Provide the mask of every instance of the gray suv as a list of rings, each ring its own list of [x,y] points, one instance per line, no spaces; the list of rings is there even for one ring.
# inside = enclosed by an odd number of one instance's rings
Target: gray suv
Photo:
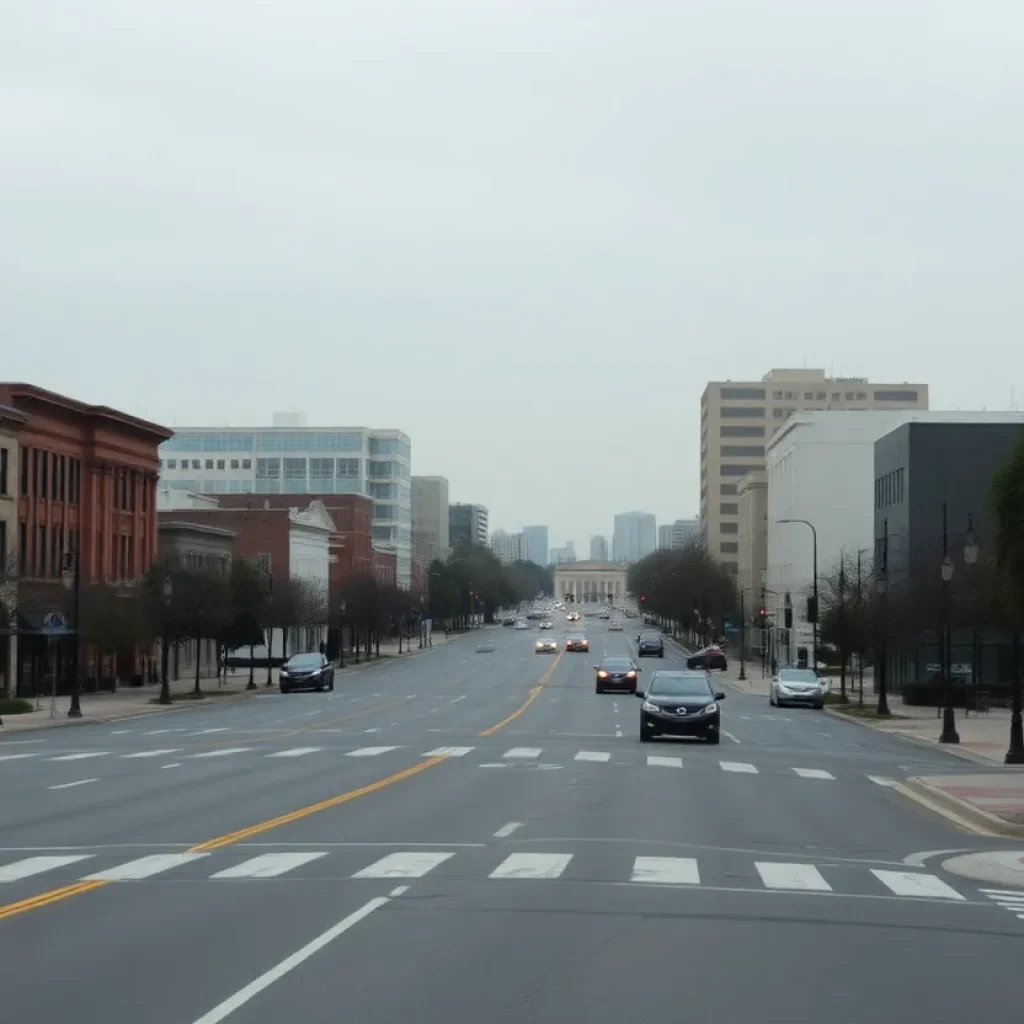
[[[664,657],[664,649],[663,640],[660,633],[652,631],[645,631],[638,634],[637,641],[637,651],[638,657],[651,656]]]

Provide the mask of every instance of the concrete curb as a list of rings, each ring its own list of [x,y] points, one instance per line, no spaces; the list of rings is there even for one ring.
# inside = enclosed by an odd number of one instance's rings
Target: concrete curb
[[[1006,821],[1002,818],[928,784],[923,778],[911,778],[893,787],[896,791],[934,812],[977,834],[1017,838],[1024,837],[1024,825]]]

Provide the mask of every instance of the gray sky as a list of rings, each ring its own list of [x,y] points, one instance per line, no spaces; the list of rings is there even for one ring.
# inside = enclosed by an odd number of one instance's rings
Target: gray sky
[[[453,499],[487,504],[494,528],[548,522],[553,545],[611,531],[613,513],[643,507],[664,522],[698,510],[698,398],[706,379],[758,377],[772,366],[822,366],[837,373],[930,383],[933,408],[1005,408],[1024,399],[1022,316],[1024,10],[1018,0],[544,0],[216,0],[0,0],[0,378],[22,379],[169,424],[263,424],[274,409],[307,411],[310,423],[397,426],[412,435],[414,472],[446,474]]]

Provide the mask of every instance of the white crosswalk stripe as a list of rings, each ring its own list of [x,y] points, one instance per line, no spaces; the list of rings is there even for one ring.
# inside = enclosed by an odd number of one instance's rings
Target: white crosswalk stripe
[[[251,751],[253,748],[225,748],[214,750],[185,755],[190,759],[202,759],[224,757]]]
[[[766,887],[770,889],[831,891],[831,887],[826,881],[817,868],[810,864],[796,863],[755,862],[755,867]]]
[[[503,754],[503,758],[508,759],[533,759],[539,757],[542,752],[541,748],[514,747],[508,750]]]
[[[647,766],[658,767],[668,767],[683,768],[682,757],[677,757],[653,755],[648,755],[646,760]]]
[[[178,752],[179,748],[164,748],[160,749],[150,750],[120,755],[124,759],[137,759],[159,757],[176,753]]]
[[[1001,907],[1015,914],[1018,919],[1024,920],[1024,891],[1019,890],[1015,891],[1005,890],[982,889],[981,892],[989,899]]]
[[[795,767],[791,770],[802,778],[835,780],[835,776],[826,770],[810,768],[801,768]]]
[[[18,752],[20,753],[6,754],[0,754],[0,761],[6,761],[30,758],[39,756],[39,752]]]
[[[885,787],[893,787],[898,784],[898,780],[887,777],[872,775],[868,775],[867,778],[873,783]]]
[[[64,762],[81,760],[107,756],[112,752],[109,751],[93,751],[89,752],[81,752],[51,757],[47,760],[54,762]]]
[[[889,889],[898,896],[960,900],[966,898],[935,875],[915,872],[907,872],[871,869],[873,874]]]
[[[12,863],[0,866],[0,883],[17,881],[61,867],[89,859],[90,854],[77,854],[73,855],[49,855],[29,857]]]
[[[759,771],[757,767],[751,763],[739,762],[733,762],[721,761],[719,763],[722,770],[728,772],[740,773],[757,774]]]
[[[326,856],[326,852],[285,852],[259,855],[211,875],[213,879],[266,878],[276,877],[301,866]]]
[[[346,756],[353,757],[368,757],[377,756],[395,750],[400,749],[396,746],[377,746],[375,747],[369,747],[361,748],[347,752]]]
[[[424,757],[463,757],[472,752],[475,748],[471,747],[443,746],[427,752],[422,755]]]
[[[275,752],[265,756],[275,758],[292,758],[306,756],[306,755],[320,752],[323,749],[319,747],[297,747]]]
[[[572,859],[572,854],[544,853],[540,854],[528,853],[515,853],[508,856],[488,877],[495,879],[554,879],[559,877]]]
[[[639,883],[700,885],[700,880],[697,859],[687,858],[648,856],[639,856],[635,858],[631,881]]]
[[[442,851],[415,851],[411,850],[389,854],[354,874],[352,878],[421,878],[442,863],[454,856],[454,852]]]
[[[574,761],[599,762],[608,762],[611,756],[609,752],[580,750],[575,756]]]
[[[209,855],[205,853],[173,853],[147,855],[108,869],[84,876],[83,881],[101,880],[106,881],[124,881],[145,879],[202,858]]]

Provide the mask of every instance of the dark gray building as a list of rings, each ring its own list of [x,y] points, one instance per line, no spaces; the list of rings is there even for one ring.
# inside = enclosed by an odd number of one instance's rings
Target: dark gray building
[[[487,546],[489,532],[488,525],[488,510],[482,505],[457,503],[449,505],[449,543],[453,549],[465,542]]]
[[[906,422],[874,443],[875,566],[881,566],[886,547],[886,593],[889,601],[888,684],[895,693],[907,682],[939,681],[941,660],[940,636],[948,620],[950,631],[952,677],[982,686],[1011,678],[1011,637],[1006,630],[980,622],[975,587],[990,573],[995,533],[989,506],[989,491],[995,470],[1024,432],[1022,422],[1006,422],[1014,414],[1001,414],[1004,422]],[[977,564],[969,565],[963,553],[970,525],[977,548]],[[952,580],[945,585],[941,574],[945,550],[953,566]]]

